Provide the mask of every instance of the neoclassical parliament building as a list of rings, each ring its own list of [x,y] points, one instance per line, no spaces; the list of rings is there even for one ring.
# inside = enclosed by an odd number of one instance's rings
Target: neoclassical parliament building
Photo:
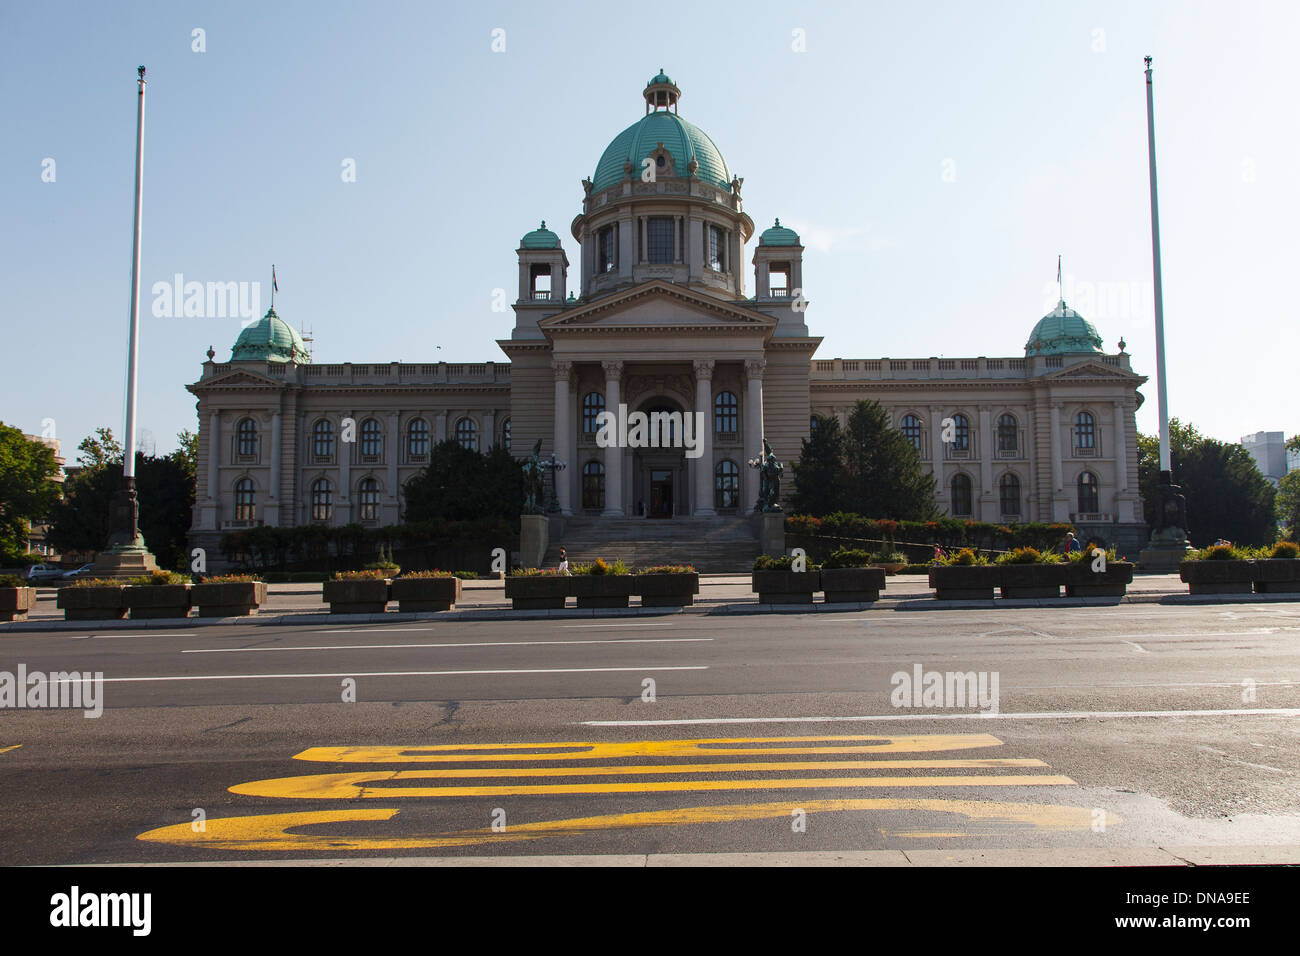
[[[950,516],[997,522],[1071,521],[1084,533],[1137,550],[1146,537],[1138,485],[1135,415],[1145,377],[1133,372],[1127,352],[1107,354],[1095,327],[1063,302],[1033,326],[1020,354],[1005,357],[825,359],[805,320],[814,288],[804,285],[801,238],[778,221],[760,232],[742,206],[741,186],[708,134],[679,116],[680,89],[661,71],[644,88],[644,114],[610,141],[583,187],[582,206],[569,227],[579,280],[571,287],[569,254],[559,235],[543,224],[520,239],[513,328],[498,343],[504,362],[314,362],[300,333],[273,311],[241,332],[227,362],[209,351],[200,380],[189,386],[199,402],[199,462],[192,544],[214,549],[221,532],[258,524],[388,525],[402,521],[404,483],[426,465],[432,446],[448,438],[480,451],[499,444],[523,457],[536,442],[564,463],[553,488],[561,519],[594,535],[645,518],[704,528],[747,523],[758,494],[757,472],[745,463],[761,454],[764,437],[782,462],[795,462],[816,415],[845,416],[860,398],[879,401],[937,478],[936,505]],[[599,413],[619,410],[703,413],[704,427],[690,456],[682,447],[600,447],[596,440]]]

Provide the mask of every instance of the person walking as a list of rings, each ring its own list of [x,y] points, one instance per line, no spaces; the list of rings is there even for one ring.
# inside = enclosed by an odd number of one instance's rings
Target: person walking
[[[566,550],[561,547],[559,554],[560,560],[557,569],[557,574],[571,576]]]
[[[1075,537],[1074,532],[1067,532],[1063,545],[1063,552],[1067,554],[1081,552],[1082,548],[1079,542]]]

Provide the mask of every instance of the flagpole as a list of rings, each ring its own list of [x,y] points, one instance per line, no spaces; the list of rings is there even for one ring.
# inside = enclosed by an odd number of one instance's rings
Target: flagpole
[[[1159,453],[1160,471],[1167,473],[1172,483],[1171,444],[1168,415],[1160,244],[1159,233],[1152,74],[1152,57],[1146,56],[1145,65],[1148,129],[1150,194],[1152,235],[1154,300],[1156,341],[1157,388],[1160,444]]]

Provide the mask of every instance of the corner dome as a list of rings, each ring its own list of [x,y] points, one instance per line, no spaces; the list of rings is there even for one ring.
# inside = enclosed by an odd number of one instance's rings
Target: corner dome
[[[560,241],[558,235],[546,228],[546,224],[543,219],[539,228],[524,235],[521,240],[521,247],[528,249],[550,249],[559,247]]]
[[[732,177],[720,152],[708,135],[691,123],[680,118],[675,112],[679,91],[662,70],[648,84],[643,94],[646,98],[647,114],[617,135],[603,152],[592,179],[592,191],[599,191],[623,182],[626,164],[631,164],[633,178],[640,177],[643,160],[650,157],[661,144],[671,154],[677,177],[694,176],[707,183],[729,190]],[[697,164],[694,173],[689,170],[692,160]]]
[[[231,361],[254,361],[310,363],[310,357],[302,337],[294,328],[280,318],[271,307],[263,318],[241,331],[232,350]]]
[[[797,246],[801,245],[799,235],[791,229],[781,226],[779,218],[777,218],[774,225],[763,231],[759,240],[759,245],[766,246]]]
[[[1035,326],[1025,347],[1025,356],[1090,352],[1101,353],[1103,340],[1092,323],[1087,320],[1060,300],[1056,308],[1041,319]]]

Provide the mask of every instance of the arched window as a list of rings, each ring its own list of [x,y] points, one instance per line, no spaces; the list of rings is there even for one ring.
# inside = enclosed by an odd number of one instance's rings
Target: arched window
[[[1096,476],[1089,472],[1085,471],[1078,477],[1077,512],[1090,514],[1099,512],[1099,488]]]
[[[969,420],[965,415],[958,413],[952,416],[953,426],[951,447],[954,451],[965,452],[969,450],[970,425]]]
[[[951,480],[951,495],[952,501],[951,514],[955,516],[968,517],[972,514],[972,486],[970,476],[959,472]]]
[[[379,487],[377,481],[372,478],[364,478],[359,485],[360,505],[360,516],[362,520],[377,520],[379,516]]]
[[[364,459],[378,459],[382,451],[382,433],[380,424],[375,418],[368,418],[361,424],[361,454]]]
[[[582,505],[584,509],[600,509],[604,508],[605,478],[605,470],[603,464],[597,461],[589,461],[583,466],[582,485]]]
[[[463,449],[477,451],[477,425],[471,418],[460,418],[456,424],[455,431],[456,441]]]
[[[248,478],[243,478],[236,482],[234,489],[235,521],[255,521],[255,501],[254,486],[252,480]]]
[[[1018,452],[1018,421],[1012,414],[1004,414],[999,417],[997,425],[997,432],[998,450],[1001,455],[1013,455]]]
[[[603,394],[596,392],[589,392],[584,396],[582,404],[583,433],[594,433],[598,431],[597,417],[605,408],[605,400]]]
[[[1075,417],[1075,447],[1076,453],[1091,453],[1096,447],[1095,423],[1092,414],[1086,411],[1081,411]]]
[[[237,455],[244,458],[256,457],[257,452],[257,425],[250,417],[239,420],[236,431],[237,445]]]
[[[407,444],[408,458],[422,458],[429,453],[429,426],[427,421],[422,418],[414,418],[407,425]]]
[[[1021,512],[1020,483],[1018,476],[1012,473],[1007,473],[1002,476],[999,483],[1000,491],[1000,500],[1001,514],[1005,516],[1019,516]]]
[[[912,414],[904,416],[901,423],[900,430],[907,439],[919,453],[922,449],[922,429],[920,420]]]
[[[734,509],[739,506],[740,496],[740,474],[738,465],[732,460],[722,460],[715,466],[715,509]]]
[[[320,419],[313,425],[313,456],[318,460],[331,460],[334,453],[334,425],[329,419]]]
[[[509,452],[511,448],[511,420],[507,418],[503,421],[502,428],[502,445],[505,451]]]
[[[328,479],[320,478],[312,483],[310,492],[311,500],[311,521],[328,522],[332,517],[332,485]]]
[[[738,429],[738,403],[737,396],[729,391],[723,391],[718,393],[714,400],[715,432],[723,434],[735,434]]]

